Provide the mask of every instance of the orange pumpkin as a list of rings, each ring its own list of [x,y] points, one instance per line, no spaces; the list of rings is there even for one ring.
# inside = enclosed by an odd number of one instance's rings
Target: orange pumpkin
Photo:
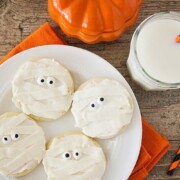
[[[142,0],[48,0],[48,9],[51,16],[59,25],[65,34],[69,35],[70,37],[74,37],[79,39],[85,42],[90,44],[102,41],[111,41],[116,39],[128,28],[135,23],[139,10]]]

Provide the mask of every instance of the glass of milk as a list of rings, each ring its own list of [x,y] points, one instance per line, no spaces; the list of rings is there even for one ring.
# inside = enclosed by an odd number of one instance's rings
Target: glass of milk
[[[129,57],[128,56],[127,66],[131,76],[133,79],[135,81],[145,89],[148,90],[160,90],[175,89],[180,88],[180,42],[177,42],[178,36],[180,40],[180,13],[174,12],[161,12],[151,16],[141,23],[134,33],[131,41]]]

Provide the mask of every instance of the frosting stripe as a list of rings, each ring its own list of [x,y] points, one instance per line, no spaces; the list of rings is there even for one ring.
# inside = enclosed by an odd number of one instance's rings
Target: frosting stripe
[[[60,178],[65,178],[70,175],[73,174],[75,174],[79,172],[82,172],[87,169],[93,165],[94,165],[102,160],[101,158],[98,158],[98,156],[94,156],[92,161],[92,157],[90,158],[91,157],[86,157],[79,162],[75,162],[69,163],[63,165],[62,168],[61,168],[54,170],[53,169],[54,174],[58,175],[56,176]]]
[[[47,151],[47,155],[50,157],[55,157],[63,153],[64,152],[69,151],[68,145],[67,147],[63,146],[65,147],[56,147],[52,149],[50,149]],[[97,147],[80,147],[79,146],[78,151],[82,152],[87,155],[91,155],[92,151],[98,153],[102,151],[101,148]]]
[[[112,89],[113,91],[113,96],[119,96],[123,91],[123,94],[126,93],[127,89],[126,91],[123,87],[121,88],[120,88],[116,86],[111,86],[111,88],[103,87],[98,86],[93,88],[82,90],[78,90],[75,94],[73,99],[76,101],[77,101],[90,98],[93,97],[98,97],[103,95],[108,96],[112,96]]]
[[[19,95],[17,92],[16,96],[19,98],[24,95],[25,96],[26,94],[26,98],[28,93],[28,96],[32,96],[32,98],[34,98],[38,100],[45,99],[47,99],[56,97],[60,97],[63,95],[59,93],[62,91],[64,91],[64,86],[59,88],[54,88],[52,89],[51,87],[51,90],[43,88],[28,82],[24,82],[24,83],[23,87],[22,87],[25,92],[19,92]],[[33,89],[33,91],[30,91],[28,90]]]
[[[96,168],[92,167],[89,167],[86,172],[87,172],[86,174],[82,174],[78,175],[79,174],[71,175],[72,177],[72,179],[67,179],[70,180],[89,180],[90,177],[92,180],[100,180],[96,178],[99,177],[100,177],[104,174],[101,172],[103,172],[105,168],[105,163],[103,167],[101,164],[96,164]]]
[[[9,158],[14,158],[14,156],[15,156],[20,152],[19,148],[13,148],[7,147],[9,148],[0,148],[0,160],[4,159],[4,157]]]
[[[20,125],[22,126],[15,127],[12,131],[11,129],[11,133],[16,133],[24,135],[27,134],[28,135],[29,134],[33,134],[31,133],[37,131],[37,127],[31,126],[26,126]]]
[[[37,157],[35,156],[41,157],[42,153],[41,151],[43,150],[37,150],[37,146],[36,144],[30,147],[24,152],[20,154],[4,167],[7,169],[9,169],[9,172],[13,172],[14,171],[18,168],[22,167],[25,163],[26,165],[26,162],[31,160],[33,156]],[[31,157],[26,155],[29,153],[31,154]]]
[[[14,128],[23,122],[24,122],[24,121],[27,117],[23,114],[19,114],[21,115],[17,115],[15,118],[11,119],[10,118],[5,120],[7,121],[6,122],[2,124],[1,125],[0,130],[0,134],[2,134],[5,132],[3,131],[8,131],[9,129],[13,129]]]
[[[34,133],[29,136],[27,136],[27,137],[22,139],[22,140],[19,141],[14,144],[13,144],[9,147],[18,147],[23,146],[23,148],[27,148],[27,147],[31,146],[34,141],[38,143],[42,141],[42,139],[43,139],[41,135],[43,133],[39,131],[38,131]]]

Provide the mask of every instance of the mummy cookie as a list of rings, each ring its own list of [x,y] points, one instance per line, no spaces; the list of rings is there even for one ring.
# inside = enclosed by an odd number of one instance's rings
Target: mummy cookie
[[[72,94],[74,89],[73,85],[73,81],[71,76],[67,69],[66,69],[61,65],[57,62],[52,59],[43,58],[36,61],[30,61],[23,64],[17,72],[12,82],[12,89],[13,97],[12,99],[15,105],[20,109],[26,114],[32,117],[37,120],[53,120],[57,119],[63,115],[67,112],[71,105],[72,99]]]
[[[54,138],[50,143],[46,152],[45,158],[43,160],[43,164],[49,180],[100,180],[104,173],[106,165],[106,160],[103,152],[101,148],[95,141],[80,133],[71,133],[67,134],[64,134],[60,136]]]
[[[74,116],[77,127],[81,128],[83,133],[91,137],[105,139],[113,137],[125,128],[131,121],[133,113],[133,102],[131,97],[127,90],[121,85],[118,81],[109,79],[93,79],[86,82],[75,92],[73,100],[72,109],[71,109]]]
[[[12,177],[16,177],[24,175],[28,173],[34,169],[41,161],[44,156],[45,152],[45,139],[43,131],[40,126],[37,125],[35,121],[32,120],[24,114],[22,113],[7,113],[0,116],[0,174],[6,176]]]

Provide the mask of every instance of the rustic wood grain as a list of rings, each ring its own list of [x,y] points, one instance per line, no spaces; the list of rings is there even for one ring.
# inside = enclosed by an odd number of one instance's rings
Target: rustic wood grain
[[[128,55],[130,42],[132,34],[139,23],[152,14],[162,11],[180,11],[180,0],[144,0],[139,17],[135,25],[123,34],[120,38],[115,41],[107,43],[102,43],[91,45],[86,44],[76,39],[69,38],[63,34],[59,28],[51,19],[47,11],[47,0],[0,0],[0,60],[9,51],[46,21],[50,22],[54,26],[57,31],[70,45],[83,48],[95,53],[101,56],[108,61],[122,73],[132,88],[138,100],[143,117],[146,118],[149,123],[163,135],[169,139],[171,143],[171,147],[167,154],[163,157],[150,173],[147,180],[158,180],[162,179],[173,180],[180,180],[180,166],[176,171],[172,177],[166,176],[166,171],[174,156],[174,155],[180,144],[180,90],[173,90],[162,92],[149,92],[145,91],[137,85],[130,79],[126,66],[126,62]]]

